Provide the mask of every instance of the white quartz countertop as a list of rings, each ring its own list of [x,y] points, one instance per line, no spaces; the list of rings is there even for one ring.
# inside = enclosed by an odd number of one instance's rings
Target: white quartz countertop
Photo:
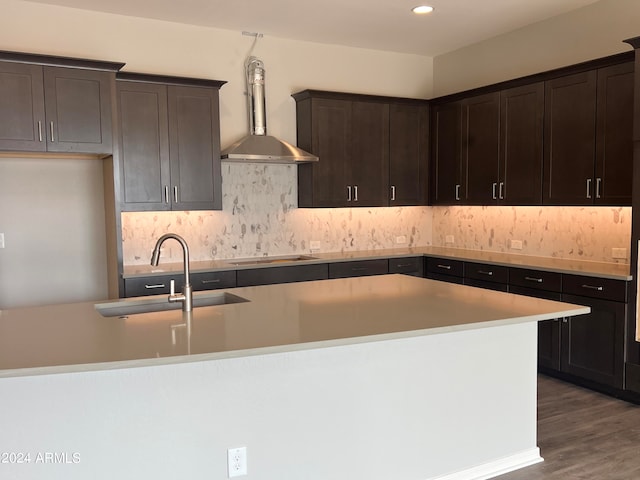
[[[177,310],[130,315],[124,318],[102,316],[91,302],[16,309],[0,311],[0,377],[88,371],[218,359],[401,338],[412,336],[438,334],[589,313],[590,308],[402,275],[383,275],[230,289],[225,292],[245,298],[248,302],[197,308],[189,315]],[[195,293],[194,298],[222,295],[221,291]],[[141,299],[126,299],[117,301],[128,305]]]
[[[292,262],[257,264],[236,264],[250,259],[235,259],[200,261],[190,261],[191,271],[217,271],[275,267],[287,265],[300,265],[318,263],[327,263],[385,258],[420,256],[428,256],[514,267],[621,280],[626,281],[631,280],[630,265],[622,263],[610,263],[548,257],[541,257],[508,253],[440,247],[417,247],[413,248],[389,249],[347,252],[320,253],[300,254],[314,258]],[[157,267],[146,265],[129,265],[124,267],[124,278],[130,278],[153,275],[161,275],[174,272],[181,272],[183,268],[182,261],[171,263],[162,263]],[[275,256],[265,258],[280,258]]]

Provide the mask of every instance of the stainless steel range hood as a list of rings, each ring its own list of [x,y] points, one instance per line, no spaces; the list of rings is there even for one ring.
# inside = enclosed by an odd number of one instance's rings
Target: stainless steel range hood
[[[289,163],[301,163],[318,161],[318,157],[275,137],[266,134],[265,96],[264,80],[266,75],[263,62],[255,57],[249,57],[245,63],[250,125],[250,134],[231,145],[221,152],[222,161],[233,162]]]

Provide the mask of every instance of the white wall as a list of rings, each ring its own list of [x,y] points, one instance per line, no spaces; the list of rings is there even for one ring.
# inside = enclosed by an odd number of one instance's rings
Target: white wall
[[[106,263],[105,216],[103,194],[102,160],[91,159],[57,159],[0,158],[0,232],[5,234],[5,248],[0,250],[0,309],[29,305],[64,303],[105,298],[107,289],[105,272]]]
[[[552,18],[434,58],[434,96],[440,96],[527,75],[631,50],[622,40],[640,35],[640,2],[636,0],[602,0],[572,12]]]

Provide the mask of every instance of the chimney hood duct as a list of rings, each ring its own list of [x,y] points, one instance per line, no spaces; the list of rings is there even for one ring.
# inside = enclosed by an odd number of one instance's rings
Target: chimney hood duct
[[[250,134],[226,148],[221,153],[222,161],[233,162],[289,163],[318,162],[318,157],[277,138],[266,134],[265,97],[264,81],[265,77],[265,71],[263,62],[255,57],[249,57],[245,63],[250,125]]]

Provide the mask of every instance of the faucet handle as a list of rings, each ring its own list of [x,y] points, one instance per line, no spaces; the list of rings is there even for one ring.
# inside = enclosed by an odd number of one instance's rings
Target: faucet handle
[[[170,281],[170,295],[173,296],[175,295],[175,281],[176,280],[172,279]]]

